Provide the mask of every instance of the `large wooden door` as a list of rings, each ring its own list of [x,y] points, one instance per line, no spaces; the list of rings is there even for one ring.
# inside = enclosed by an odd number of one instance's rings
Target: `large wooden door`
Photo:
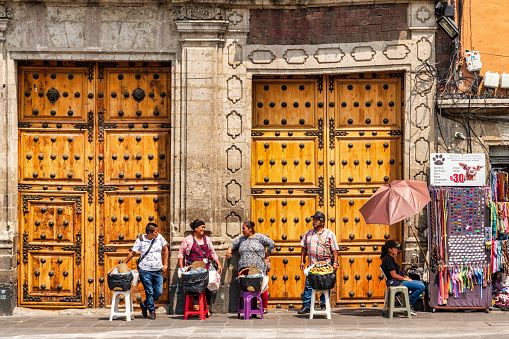
[[[402,236],[397,226],[366,225],[358,210],[377,188],[389,180],[401,178],[401,78],[397,75],[360,75],[345,76],[313,76],[305,77],[254,79],[253,86],[252,172],[252,217],[259,231],[268,235],[276,242],[273,269],[270,273],[270,285],[271,303],[277,306],[296,306],[299,302],[305,278],[299,268],[300,256],[299,241],[306,230],[312,227],[310,217],[316,209],[327,214],[327,227],[334,231],[341,248],[336,295],[338,304],[361,306],[376,305],[383,300],[384,283],[381,276],[379,254],[381,246],[388,238],[398,239]]]
[[[19,65],[19,175],[20,229],[19,305],[33,307],[105,307],[111,298],[105,276],[126,254],[138,234],[143,233],[147,221],[157,222],[162,234],[168,238],[170,168],[169,164],[170,120],[170,69],[167,65],[139,63],[120,64],[114,63],[33,63]],[[161,297],[162,304],[168,300],[168,292]],[[137,290],[134,295],[141,297]]]

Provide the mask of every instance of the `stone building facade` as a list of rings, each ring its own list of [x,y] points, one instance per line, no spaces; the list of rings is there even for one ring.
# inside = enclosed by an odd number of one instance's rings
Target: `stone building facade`
[[[261,216],[262,200],[291,205],[293,200],[303,208],[298,217],[289,214],[300,233],[310,226],[303,219],[317,208],[329,213],[328,227],[334,228],[342,248],[342,266],[336,298],[338,305],[378,306],[382,297],[378,265],[370,264],[378,259],[379,248],[388,237],[406,238],[408,262],[417,252],[413,235],[405,225],[402,231],[343,231],[349,222],[344,207],[366,198],[364,190],[393,178],[427,180],[429,152],[435,148],[433,120],[435,82],[429,66],[435,63],[435,21],[433,1],[336,1],[276,2],[248,1],[231,2],[125,1],[35,1],[13,0],[0,5],[0,77],[2,82],[0,136],[0,207],[0,283],[7,298],[2,301],[2,313],[10,313],[15,306],[40,307],[104,307],[109,303],[104,274],[123,256],[137,233],[141,233],[145,216],[125,212],[124,221],[140,218],[133,231],[117,227],[115,214],[123,202],[145,194],[166,204],[159,218],[171,243],[171,270],[166,286],[170,291],[165,300],[172,312],[178,308],[178,286],[175,272],[177,249],[193,218],[204,218],[219,253],[223,253],[231,239],[240,234],[240,222],[249,219],[257,221],[259,229],[276,237],[277,250],[271,275],[271,292],[275,307],[296,307],[302,278],[296,269],[298,233],[283,230],[287,221],[268,221],[271,215]],[[130,187],[123,173],[113,179],[103,168],[117,168],[109,163],[110,147],[116,147],[138,132],[166,142],[159,157],[169,171],[145,178],[136,174]],[[33,146],[39,139],[59,143],[59,130],[71,135],[89,157],[82,171],[73,166],[74,173],[84,174],[73,187],[65,177],[55,184],[43,171],[46,153],[40,152],[39,172],[29,164],[39,149]],[[334,174],[340,163],[346,164],[358,158],[345,159],[333,149],[356,144],[395,150],[382,161],[397,163],[398,169],[375,180],[369,174],[361,180]],[[309,166],[312,179],[294,174],[275,180],[262,165],[261,152],[277,145],[286,148],[294,152],[311,146],[313,151],[291,161]],[[52,117],[51,106],[64,102],[69,86],[78,86],[89,93],[78,125],[60,125],[73,118],[68,109],[60,122]],[[150,99],[161,97],[152,117],[142,124],[137,114],[111,112],[117,103],[117,93],[107,92],[116,87],[132,105],[143,105]],[[216,295],[214,306],[219,312],[233,306],[236,292],[232,265],[225,261],[224,286]],[[381,115],[352,122],[339,109],[360,103],[366,106],[386,107],[394,122]],[[312,120],[287,116],[273,124],[271,118],[283,114],[264,111],[277,97],[285,108],[292,98],[271,89],[292,89],[293,108]],[[76,232],[42,231],[36,227],[53,227],[53,215],[43,217],[48,211],[72,216]],[[352,85],[364,88],[347,102],[345,98]],[[377,90],[379,100],[369,97],[371,87]],[[39,102],[49,112],[41,112],[32,105]],[[127,149],[124,159],[136,156]],[[138,84],[132,89],[126,79]],[[355,274],[366,269],[367,276]],[[388,89],[393,94],[379,94]],[[411,223],[424,222],[419,217]]]

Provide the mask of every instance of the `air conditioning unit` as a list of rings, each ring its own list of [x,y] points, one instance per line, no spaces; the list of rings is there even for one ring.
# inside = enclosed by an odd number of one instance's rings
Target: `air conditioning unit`
[[[502,73],[501,75],[501,79],[500,86],[502,89],[509,89],[509,74],[505,73]]]
[[[484,78],[484,87],[489,88],[496,88],[499,86],[500,80],[500,74],[495,72],[489,72],[489,71],[485,73]]]
[[[480,57],[480,53],[477,51],[469,51],[467,50],[465,55],[465,59],[468,71],[473,72],[478,71],[482,69],[482,65]]]

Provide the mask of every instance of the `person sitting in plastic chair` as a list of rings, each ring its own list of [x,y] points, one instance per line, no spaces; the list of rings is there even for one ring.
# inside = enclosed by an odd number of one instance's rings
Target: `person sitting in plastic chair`
[[[398,264],[396,262],[396,258],[401,248],[400,244],[393,240],[388,240],[382,248],[382,252],[380,257],[382,261],[381,268],[387,280],[387,286],[397,286],[401,285],[407,287],[409,292],[409,298],[411,309],[411,314],[415,316],[417,315],[414,309],[415,304],[425,289],[425,285],[422,281],[414,280],[407,276],[403,275]]]

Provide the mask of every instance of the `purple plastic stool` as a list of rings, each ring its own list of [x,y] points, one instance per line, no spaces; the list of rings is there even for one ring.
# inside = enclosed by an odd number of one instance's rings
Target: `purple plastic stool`
[[[242,315],[245,320],[249,320],[253,314],[259,314],[261,319],[263,319],[263,308],[261,296],[261,292],[260,291],[256,292],[241,292],[238,310],[238,319]],[[259,309],[252,309],[252,303],[253,299],[258,300],[260,307]]]

